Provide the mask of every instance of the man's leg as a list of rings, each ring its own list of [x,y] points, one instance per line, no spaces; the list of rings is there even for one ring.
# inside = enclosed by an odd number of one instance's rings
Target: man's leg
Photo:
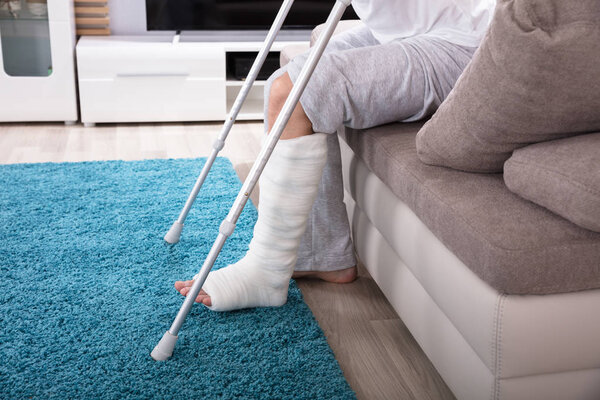
[[[431,115],[449,93],[458,77],[469,61],[475,49],[462,47],[440,40],[421,38],[378,46],[370,32],[359,29],[346,36],[340,35],[333,44],[337,51],[322,61],[301,100],[301,104],[305,105],[315,128],[328,133],[343,124],[360,129],[400,120],[416,120]],[[353,281],[355,274],[355,262],[343,194],[340,151],[337,134],[332,134],[328,139],[328,158],[319,189],[319,193],[309,219],[307,229],[300,246],[294,277],[310,276],[337,282]],[[294,59],[285,69],[294,81],[306,59],[305,55]],[[319,98],[309,95],[322,92]],[[351,67],[355,64],[362,65],[356,69]],[[336,83],[343,84],[336,90]],[[353,79],[353,73],[361,74]]]
[[[301,241],[298,253],[298,260],[295,267],[294,278],[310,277],[338,283],[345,283],[353,281],[357,276],[356,264],[345,203],[343,201],[343,187],[340,150],[338,137],[334,129],[325,131],[330,134],[327,139],[327,160],[319,187],[319,191],[308,221],[306,231]],[[377,41],[366,26],[361,25],[335,36],[329,44],[325,54],[339,52],[351,49],[378,45]],[[296,77],[308,57],[308,53],[295,58],[285,68],[291,70],[292,75]],[[321,74],[330,69],[327,64],[330,62],[325,58],[314,74]],[[328,89],[316,86],[307,90],[314,92]],[[341,120],[341,116],[332,117],[333,124]],[[265,98],[273,92],[266,87]],[[310,95],[304,95],[300,103],[304,101]],[[327,118],[331,117],[324,114],[319,118]],[[285,97],[288,93],[283,93],[280,97]],[[288,83],[287,89],[292,88]]]
[[[357,272],[346,209],[343,199],[343,186],[341,172],[341,158],[337,134],[333,133],[327,136],[327,160],[319,186],[317,198],[312,208],[307,224],[307,228],[302,238],[298,253],[298,258],[293,276],[295,278],[311,277],[337,283],[347,283],[356,279]],[[269,126],[273,125],[282,108],[293,86],[289,75],[285,72],[274,80],[269,90],[267,118]],[[312,134],[312,124],[299,102],[281,138],[286,139]]]
[[[301,238],[306,229],[306,223],[316,195],[327,155],[327,137],[335,136],[319,134],[309,141],[308,137],[313,134],[312,125],[299,102],[291,116],[281,136],[282,141],[276,147],[261,177],[261,191],[259,203],[259,219],[256,224],[249,251],[243,259],[221,271],[212,271],[196,301],[217,310],[229,310],[239,308],[262,306],[275,306],[283,304],[287,298],[287,288],[296,260]],[[269,126],[273,126],[293,86],[287,73],[283,73],[272,82],[268,99],[269,104],[267,117]],[[356,272],[354,264],[345,271],[324,272],[322,277],[328,280],[341,282],[355,279]],[[189,291],[194,281],[178,282],[174,286],[184,297]],[[294,158],[311,158],[308,163],[300,161],[294,166]],[[214,294],[219,292],[227,293],[215,303]],[[278,241],[284,243],[282,251],[275,250]],[[284,170],[293,168],[297,171],[307,170],[305,174]],[[281,147],[289,157],[279,155]],[[313,185],[312,191],[305,188]],[[295,221],[290,224],[285,219]],[[284,283],[286,290],[281,290]],[[314,146],[307,148],[306,144]],[[291,257],[294,261],[287,261]]]
[[[326,135],[317,133],[280,141],[274,149],[260,177],[260,189],[258,209],[258,217],[246,255],[237,262],[220,269],[211,271],[203,285],[203,291],[196,299],[216,311],[226,311],[244,308],[275,306],[282,306],[287,300],[289,283],[297,257],[297,252],[301,237],[306,229],[306,222],[316,196],[320,179],[326,159]],[[175,287],[186,296],[190,288],[183,282],[177,282]]]
[[[286,72],[272,82],[270,90],[270,94],[268,100],[268,115],[267,115],[269,126],[273,126],[283,107],[294,85]],[[281,140],[286,140],[309,135],[313,133],[312,125],[305,112],[300,102],[296,106],[281,136]]]
[[[350,283],[357,277],[356,259],[350,233],[350,228],[345,204],[343,200],[344,194],[340,148],[338,135],[334,133],[327,136],[327,160],[319,186],[319,191],[308,221],[306,231],[301,241],[298,253],[298,260],[295,267],[294,278],[316,278],[335,283]]]
[[[332,282],[349,282],[356,278],[356,264],[351,243],[349,225],[342,197],[341,164],[336,134],[327,138],[327,161],[319,189],[318,198],[308,219],[309,226],[301,240],[299,255],[303,258],[296,265],[304,265],[297,275],[314,276]],[[272,74],[265,87],[265,130],[269,132],[293,86],[285,67]],[[365,26],[360,26],[335,36],[328,45],[325,53],[363,46],[374,45],[376,41]],[[283,140],[309,135],[313,133],[312,125],[300,102],[292,115],[282,135]],[[177,281],[174,286],[183,296],[187,295],[194,281]],[[210,298],[203,289],[195,300],[209,306],[213,305]],[[308,54],[295,66],[301,68]],[[313,249],[318,252],[319,257],[312,257]],[[327,230],[321,229],[322,222],[326,222]],[[316,249],[313,238],[319,241]],[[327,258],[326,262],[319,260],[323,257]],[[315,236],[313,232],[321,232]]]
[[[225,311],[243,308],[282,305],[286,302],[289,283],[296,260],[301,238],[306,229],[306,223],[317,193],[327,155],[327,134],[313,134],[311,123],[299,103],[292,114],[281,137],[261,175],[258,211],[258,217],[248,251],[241,260],[222,269],[210,272],[196,300],[216,311]],[[269,103],[269,120],[272,127],[293,85],[286,73],[273,82]],[[174,286],[185,297],[194,281],[178,282]]]
[[[325,54],[301,99],[301,107],[296,115],[299,120],[290,134],[295,140],[310,136],[305,128],[304,115],[308,116],[314,130],[325,132],[333,132],[342,124],[359,129],[394,121],[417,119],[429,114],[441,103],[470,59],[474,50],[462,48],[443,41],[429,38],[417,38],[413,40],[392,42],[388,44]],[[208,305],[206,293],[196,299]],[[297,78],[292,69],[287,69],[292,82]],[[281,86],[282,90],[290,87],[284,78]],[[180,287],[181,294],[187,294],[185,287]]]

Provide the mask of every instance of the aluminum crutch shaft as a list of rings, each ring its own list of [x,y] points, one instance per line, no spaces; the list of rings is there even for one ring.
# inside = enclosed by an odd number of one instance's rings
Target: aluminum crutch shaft
[[[236,223],[270,156],[293,112],[320,58],[345,10],[350,4],[352,0],[337,0],[328,18],[323,32],[314,46],[291,91],[279,115],[274,124],[265,144],[261,150],[231,209],[219,228],[219,233],[184,302],[170,328],[163,336],[151,354],[154,359],[160,361],[165,360],[171,356],[180,330],[193,304],[217,258],[225,242],[234,230]]]
[[[174,222],[164,238],[166,242],[173,244],[177,243],[180,239],[185,220],[191,208],[194,203],[203,184],[220,150],[224,147],[225,141],[238,115],[240,110],[262,67],[277,35],[281,28],[290,9],[295,0],[284,0],[274,21],[242,87],[227,117],[219,135],[213,144],[213,148],[210,155],[207,159],[200,174],[197,179],[191,192],[177,220]]]

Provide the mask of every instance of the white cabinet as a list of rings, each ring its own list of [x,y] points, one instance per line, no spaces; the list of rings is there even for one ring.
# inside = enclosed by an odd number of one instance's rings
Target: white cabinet
[[[1,1],[0,11],[0,122],[25,121],[65,121],[72,122],[78,120],[74,53],[75,45],[75,31],[73,5],[71,1],[59,0],[48,0],[47,5],[26,0]]]
[[[171,121],[215,120],[224,119],[226,98],[223,88],[225,84],[225,56],[222,50],[216,47],[187,42],[186,46],[174,44],[166,37],[146,38],[142,41],[138,38],[114,37],[101,38],[83,37],[77,47],[77,53],[82,123],[116,122]]]
[[[226,56],[228,52],[259,51],[262,42],[219,42],[179,41],[167,36],[113,36],[109,37],[82,37],[77,46],[77,57],[81,114],[82,122],[89,124],[108,122],[216,121],[225,119],[243,83],[226,76]],[[262,119],[264,82],[257,82],[251,91],[237,119]],[[278,51],[289,42],[276,42],[272,51]]]

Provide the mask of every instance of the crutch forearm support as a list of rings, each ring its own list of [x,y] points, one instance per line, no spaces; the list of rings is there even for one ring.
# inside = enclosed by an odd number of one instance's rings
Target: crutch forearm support
[[[231,129],[248,94],[254,83],[278,33],[294,1],[295,0],[284,0],[282,5],[267,35],[262,47],[257,56],[225,122],[218,137],[214,142],[212,151],[195,183],[193,188],[177,220],[174,222],[164,238],[165,241],[171,244],[175,244],[179,241],[184,225],[185,220],[219,152],[224,147],[225,141]]]
[[[337,0],[328,18],[323,31],[313,48],[293,87],[260,152],[231,209],[222,224],[218,235],[179,311],[169,330],[165,334],[152,353],[152,357],[156,360],[166,360],[172,353],[180,329],[191,308],[228,236],[232,233],[236,223],[269,158],[292,114],[320,58],[345,10],[350,4],[352,0]]]

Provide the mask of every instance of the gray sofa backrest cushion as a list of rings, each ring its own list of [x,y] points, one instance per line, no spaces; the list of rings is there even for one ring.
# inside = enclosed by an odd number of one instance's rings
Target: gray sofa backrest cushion
[[[556,213],[578,225],[596,232],[600,232],[600,133],[594,133],[570,138],[536,144],[515,151],[504,167],[504,180],[509,189],[513,192]]]
[[[428,164],[444,166],[472,172],[501,172],[504,164],[514,150],[525,145],[600,130],[600,0],[499,0],[491,26],[475,56],[460,78],[448,98],[417,136],[417,148],[420,160]]]

